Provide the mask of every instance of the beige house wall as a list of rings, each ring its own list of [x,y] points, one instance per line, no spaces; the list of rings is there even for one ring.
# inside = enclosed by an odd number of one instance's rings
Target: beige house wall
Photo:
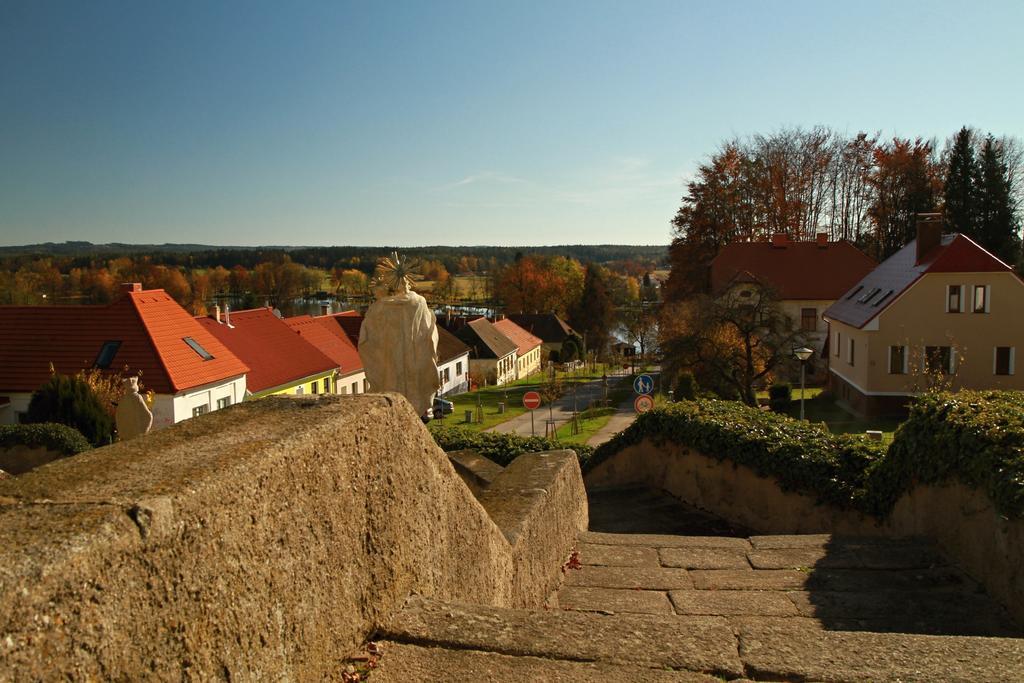
[[[838,333],[841,339],[841,353],[836,357],[834,348],[830,350],[830,366],[834,372],[866,393],[886,395],[916,393],[928,385],[922,374],[926,346],[951,346],[955,354],[955,374],[949,378],[952,389],[1024,389],[1024,372],[1017,357],[1024,349],[1024,284],[1014,273],[935,273],[925,275],[860,331],[836,321],[832,323],[833,347]],[[1013,375],[995,375],[994,370],[995,347],[1014,347]],[[889,371],[890,346],[907,346],[907,374],[894,374]],[[963,285],[963,312],[946,312],[947,288],[951,285]],[[989,286],[988,312],[972,312],[974,286]],[[855,363],[851,368],[846,359],[849,338],[855,339]]]
[[[541,358],[542,346],[539,345],[517,358],[517,378],[521,379],[539,371],[541,368]]]
[[[828,329],[827,323],[822,319],[822,315],[827,308],[834,303],[834,300],[781,300],[780,305],[782,310],[792,322],[794,330],[802,330],[802,309],[807,308],[815,308],[815,330],[804,332],[805,338],[809,346],[820,353],[827,337]]]

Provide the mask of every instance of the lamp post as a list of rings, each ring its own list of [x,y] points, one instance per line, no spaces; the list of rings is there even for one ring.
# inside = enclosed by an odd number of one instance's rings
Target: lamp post
[[[793,350],[794,356],[801,362],[801,387],[800,410],[800,422],[805,419],[804,401],[805,387],[805,371],[806,361],[815,353],[811,348],[804,347]]]

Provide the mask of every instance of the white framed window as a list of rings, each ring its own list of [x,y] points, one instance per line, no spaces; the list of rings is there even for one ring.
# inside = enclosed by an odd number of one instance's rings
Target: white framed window
[[[347,395],[348,393],[348,387],[346,386],[340,386],[340,394],[343,395]]]
[[[328,394],[331,393],[331,380],[329,377],[325,377],[323,381],[324,383],[324,393]]]
[[[950,346],[926,346],[924,357],[926,371],[951,375],[956,373],[957,361],[956,350]]]
[[[313,381],[311,384],[311,393],[314,394],[318,394],[319,392],[319,385],[318,381]]]
[[[945,309],[947,313],[959,313],[963,311],[963,285],[948,285],[946,295],[946,307]]]
[[[351,386],[353,396],[354,395],[359,393],[358,388],[358,380],[357,382],[353,382]]]
[[[841,351],[841,337],[840,333],[836,330],[834,341],[834,355],[839,358]]]
[[[993,374],[998,375],[1010,376],[1015,374],[1015,347],[994,347],[993,364]]]
[[[889,346],[889,374],[908,374],[908,355],[906,346]]]
[[[973,290],[972,312],[977,313],[989,313],[990,297],[990,286],[986,285],[974,285]]]
[[[193,418],[208,413],[210,408],[208,404],[203,404],[192,408],[192,414]]]
[[[217,410],[223,409],[229,407],[231,404],[231,397],[225,397],[217,399]]]

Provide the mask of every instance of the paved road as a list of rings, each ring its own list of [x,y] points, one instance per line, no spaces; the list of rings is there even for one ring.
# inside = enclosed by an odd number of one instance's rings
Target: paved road
[[[570,389],[562,398],[558,399],[550,409],[545,405],[534,411],[534,430],[537,436],[543,436],[545,432],[545,422],[549,419],[554,419],[559,427],[571,419],[573,408],[573,393]],[[604,397],[604,390],[602,380],[576,384],[576,404],[578,412],[585,410],[591,402]],[[502,433],[512,433],[523,436],[531,436],[531,417],[529,412],[499,424],[487,430]],[[624,375],[609,375],[609,384],[611,385]]]

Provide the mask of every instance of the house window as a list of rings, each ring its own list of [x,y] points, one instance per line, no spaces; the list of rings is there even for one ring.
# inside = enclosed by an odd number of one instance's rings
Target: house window
[[[353,382],[351,385],[352,394],[354,395],[359,393],[358,388],[358,380],[357,382]]]
[[[340,389],[340,394],[343,395],[347,395],[348,393],[348,387],[346,386],[341,386]]]
[[[463,373],[462,368],[462,363],[461,361],[456,363],[456,375],[460,377]]]
[[[318,381],[313,381],[311,384],[311,393],[314,394],[318,394],[319,392],[319,386]]]
[[[103,369],[109,368],[118,350],[122,343],[121,341],[105,341],[100,350],[94,363],[94,368]]]
[[[324,393],[327,394],[331,393],[331,380],[328,376],[328,378],[324,378],[323,383],[324,381]]]
[[[852,366],[855,365],[855,344],[854,339],[848,339],[848,364]]]
[[[438,376],[439,384],[444,384],[444,377],[443,372],[439,371]]]
[[[989,286],[985,285],[976,285],[974,288],[973,312],[978,313],[989,313]]]
[[[305,387],[301,385],[300,385],[296,387],[296,391],[295,394],[298,395],[304,395],[305,391]]]
[[[368,380],[364,379],[363,382],[363,391],[364,393],[369,391],[370,389]],[[357,386],[354,382],[353,387]]]
[[[812,332],[817,330],[817,308],[801,308],[801,330]]]
[[[224,397],[217,400],[217,408],[218,410],[226,408],[231,405],[231,397]]]
[[[209,412],[209,405],[204,403],[203,405],[197,406],[192,409],[192,418],[205,414]]]
[[[838,331],[835,333],[834,354],[837,357],[839,357],[841,352],[841,335]]]
[[[889,374],[906,374],[908,370],[907,363],[907,355],[905,346],[889,346]]]
[[[183,341],[205,361],[211,360],[215,357],[202,347],[202,345],[191,337],[184,337]]]
[[[953,356],[951,346],[925,346],[925,368],[927,372],[941,374],[953,374]]]
[[[946,312],[955,313],[962,312],[962,285],[949,285],[947,288],[947,299]]]
[[[445,368],[443,374],[443,382],[446,383],[450,381],[450,368]]]
[[[995,347],[994,354],[994,374],[999,375],[1013,375],[1015,370],[1014,365],[1015,356],[1014,347]]]

